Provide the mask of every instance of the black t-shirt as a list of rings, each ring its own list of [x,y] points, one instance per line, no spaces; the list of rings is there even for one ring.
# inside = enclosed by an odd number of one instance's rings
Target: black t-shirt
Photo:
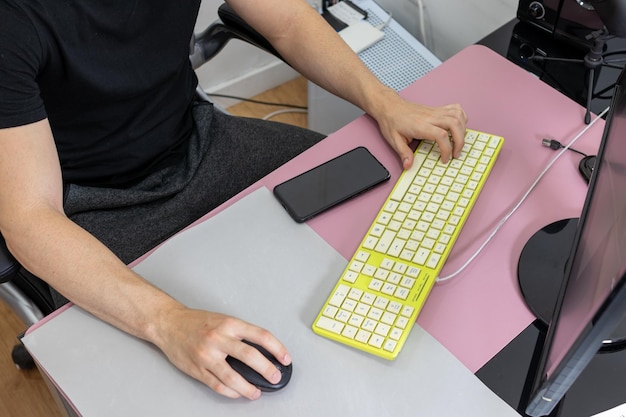
[[[52,127],[65,181],[83,184],[120,186],[136,180],[151,171],[170,162],[183,152],[192,127],[190,108],[197,83],[197,78],[189,63],[189,45],[201,0],[171,1],[167,0],[0,0],[0,128],[24,125],[48,118]]]

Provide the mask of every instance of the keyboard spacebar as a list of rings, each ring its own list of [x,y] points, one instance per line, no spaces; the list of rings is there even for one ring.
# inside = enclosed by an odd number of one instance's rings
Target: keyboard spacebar
[[[412,183],[423,163],[426,158],[426,154],[420,153],[419,152],[414,155],[414,160],[412,166],[407,170],[404,173],[400,178],[390,197],[391,200],[398,201],[402,200],[406,192]]]

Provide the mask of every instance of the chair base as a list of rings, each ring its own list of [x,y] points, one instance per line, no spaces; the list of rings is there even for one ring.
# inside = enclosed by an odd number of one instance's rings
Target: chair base
[[[11,354],[13,362],[18,369],[22,370],[26,370],[35,368],[35,363],[32,357],[25,347],[22,343],[19,343],[14,346]]]

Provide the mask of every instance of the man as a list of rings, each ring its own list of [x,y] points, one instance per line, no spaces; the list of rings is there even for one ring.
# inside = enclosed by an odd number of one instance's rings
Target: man
[[[156,345],[180,369],[226,397],[257,399],[261,392],[232,370],[225,360],[228,354],[249,364],[272,383],[280,377],[274,366],[242,339],[262,345],[285,365],[292,360],[286,348],[267,330],[220,313],[189,309],[147,282],[125,265],[130,261],[322,138],[310,131],[269,122],[235,118],[216,112],[209,103],[194,103],[193,92],[197,81],[188,63],[188,44],[201,0],[178,2],[162,0],[0,0],[0,230],[13,254],[25,268],[48,283],[59,294],[116,327]],[[319,85],[362,108],[377,122],[381,132],[407,169],[414,159],[409,144],[415,137],[438,141],[444,162],[461,151],[467,117],[458,104],[435,108],[409,103],[381,84],[305,0],[228,0],[235,11],[263,35],[294,68]]]

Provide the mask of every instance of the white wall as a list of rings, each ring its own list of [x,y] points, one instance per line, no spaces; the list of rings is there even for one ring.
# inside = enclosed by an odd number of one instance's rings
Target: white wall
[[[420,33],[418,0],[376,0],[382,7],[391,12],[395,20],[418,39],[442,61],[448,58],[467,46],[474,43],[513,18],[516,13],[518,0],[421,0],[425,12],[426,40],[422,39]]]
[[[375,0],[384,8],[392,13],[394,19],[430,49],[440,60],[445,60],[466,46],[474,43],[515,16],[518,0],[422,0],[425,11],[427,40],[423,40],[420,35],[418,4],[420,0]],[[249,97],[281,84],[297,76],[295,72],[272,56],[237,40],[232,40],[219,55],[198,71],[201,84],[206,91]],[[198,32],[217,18],[217,8],[223,0],[203,0],[197,26]],[[216,101],[224,106],[233,105],[233,101]]]

